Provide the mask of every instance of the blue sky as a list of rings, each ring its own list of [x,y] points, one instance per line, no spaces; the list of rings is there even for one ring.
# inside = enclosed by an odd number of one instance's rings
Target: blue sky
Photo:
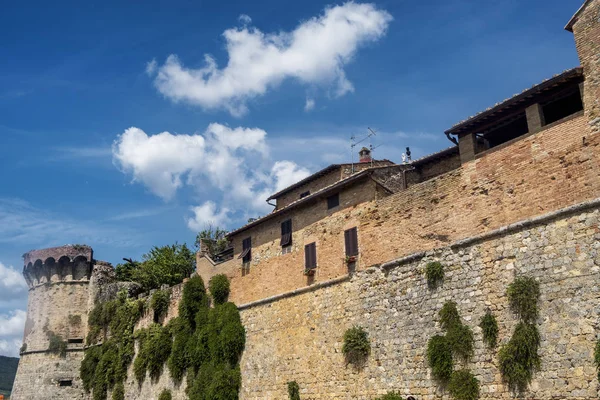
[[[259,2],[233,1],[61,2],[14,2],[0,13],[0,179],[0,354],[15,354],[21,335],[27,296],[20,279],[21,255],[29,249],[81,242],[93,246],[96,258],[118,263],[122,257],[138,258],[152,246],[181,242],[193,243],[196,231],[210,221],[232,229],[248,218],[266,214],[268,194],[331,163],[350,161],[350,136],[364,137],[369,126],[377,131],[375,157],[399,161],[404,148],[409,145],[415,158],[450,146],[442,132],[455,123],[561,71],[579,65],[571,34],[562,29],[582,0],[552,0],[485,2],[461,1],[381,1],[373,3],[284,2],[267,0]]]

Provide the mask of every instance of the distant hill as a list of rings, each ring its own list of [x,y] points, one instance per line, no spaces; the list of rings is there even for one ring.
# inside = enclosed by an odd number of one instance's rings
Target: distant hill
[[[10,357],[0,356],[0,393],[6,396],[10,395],[17,370],[19,358],[14,358]]]

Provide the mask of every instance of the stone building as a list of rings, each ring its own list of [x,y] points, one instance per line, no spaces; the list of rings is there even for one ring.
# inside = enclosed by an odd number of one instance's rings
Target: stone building
[[[600,328],[600,56],[600,0],[587,0],[565,28],[573,33],[582,66],[565,71],[449,128],[445,133],[453,146],[418,160],[397,164],[387,160],[371,160],[368,149],[363,149],[357,164],[334,164],[269,197],[274,211],[227,234],[232,247],[213,258],[203,250],[197,254],[197,272],[207,281],[216,274],[225,273],[231,281],[231,298],[239,307],[247,338],[241,363],[243,399],[287,399],[287,382],[298,382],[302,399],[371,399],[393,390],[427,400],[451,398],[432,378],[425,354],[428,338],[441,333],[438,312],[445,302],[454,299],[465,324],[475,333],[474,356],[459,366],[471,370],[480,382],[480,399],[514,399],[499,371],[497,350],[484,347],[478,321],[488,310],[498,319],[500,345],[507,343],[518,320],[509,309],[505,290],[516,275],[532,276],[540,285],[540,316],[536,322],[541,338],[539,350],[542,364],[522,397],[534,399],[596,399],[600,397],[594,351]],[[31,287],[24,349],[15,385],[14,399],[59,398],[85,398],[74,368],[81,356],[78,342],[67,343],[67,360],[58,360],[48,350],[48,331],[68,340],[79,340],[85,332],[70,326],[70,315],[80,314],[84,328],[91,301],[101,286],[103,266],[93,261],[91,249],[68,247],[27,253],[24,273]],[[362,370],[345,364],[341,349],[344,330],[358,324],[369,333],[372,351]],[[164,386],[173,390],[173,399],[185,399],[184,387],[176,387],[164,373],[157,383],[134,384],[133,377],[126,383],[127,399],[155,398]],[[445,268],[444,283],[435,290],[428,288],[423,271],[429,261],[439,261]],[[168,316],[175,315],[181,290],[173,290]]]

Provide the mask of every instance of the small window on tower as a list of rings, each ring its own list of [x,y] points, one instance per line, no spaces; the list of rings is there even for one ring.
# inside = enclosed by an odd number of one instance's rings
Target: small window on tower
[[[302,198],[306,197],[310,195],[310,191],[306,191],[300,194],[300,198]]]
[[[72,385],[72,380],[70,379],[63,379],[59,380],[59,386],[62,387],[71,387]]]
[[[336,207],[339,206],[339,193],[337,193],[333,195],[328,197],[327,199],[327,203],[328,209],[331,209]]]

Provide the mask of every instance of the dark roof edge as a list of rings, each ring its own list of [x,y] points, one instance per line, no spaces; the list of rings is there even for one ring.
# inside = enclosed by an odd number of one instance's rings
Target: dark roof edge
[[[267,200],[267,201],[278,198],[283,194],[292,190],[302,185],[311,181],[324,174],[334,170],[341,167],[341,164],[332,164],[324,168],[293,184],[271,195]]]
[[[457,154],[459,149],[457,145],[450,147],[428,155],[422,157],[418,159],[411,162],[410,165],[415,165],[424,164],[428,162],[430,162],[438,158],[446,156],[456,152]]]
[[[461,130],[472,124],[478,120],[482,119],[507,107],[512,104],[520,101],[530,96],[536,92],[538,92],[562,80],[584,75],[583,74],[583,68],[580,66],[565,71],[527,89],[522,92],[502,101],[491,107],[454,125],[449,129],[444,132],[447,134],[456,134]]]
[[[573,32],[572,28],[579,18],[580,15],[584,10],[591,2],[591,0],[586,0],[583,4],[572,17],[567,24],[564,29],[572,33]]]
[[[374,169],[365,169],[345,179],[341,180],[314,193],[303,198],[299,199],[285,207],[274,211],[264,216],[233,231],[230,232],[225,236],[230,237],[253,227],[270,219],[280,215],[303,204],[304,204],[310,200],[313,200],[334,190],[338,189],[363,178],[371,174]]]

